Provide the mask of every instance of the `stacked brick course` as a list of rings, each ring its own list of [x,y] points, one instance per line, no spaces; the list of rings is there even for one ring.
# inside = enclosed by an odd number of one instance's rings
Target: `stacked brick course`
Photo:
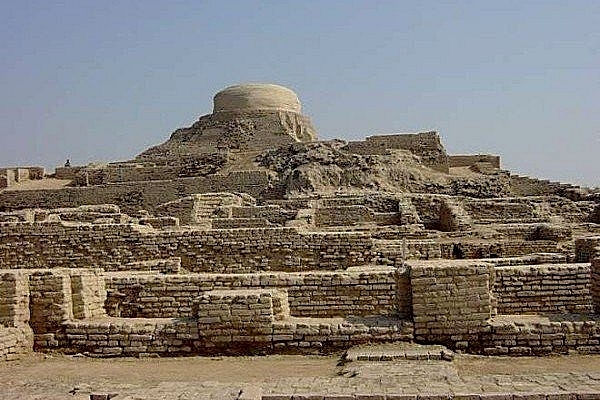
[[[30,303],[31,317],[30,324],[35,335],[35,343],[34,348],[39,349],[44,349],[63,346],[64,341],[64,324],[73,319],[73,306],[71,284],[71,280],[68,271],[58,271],[54,272],[46,271],[36,271],[31,274],[29,278],[30,284]]]
[[[589,314],[593,312],[593,303],[590,289],[590,268],[588,264],[556,264],[552,265],[501,267],[496,269],[496,279],[494,287],[494,292],[498,301],[498,314],[504,314],[577,313],[582,314]]]
[[[272,326],[275,320],[274,299],[279,293],[262,289],[257,290],[211,291],[204,294],[199,298],[198,311],[198,327],[201,336],[211,344],[217,346],[232,346],[232,342],[237,346],[248,346],[247,342],[252,342],[260,348],[262,343],[270,343],[272,339]]]
[[[58,190],[52,189],[45,189],[22,191],[5,191],[0,193],[0,203],[5,211],[22,209],[26,205],[30,208],[56,208],[95,204],[119,204],[124,212],[135,212],[141,209],[153,210],[157,206],[166,202],[176,200],[187,195],[200,193],[228,191],[246,193],[253,196],[257,196],[269,186],[269,179],[266,171],[233,171],[225,175],[217,174],[205,177],[195,177],[166,180],[131,182],[118,183],[95,186],[66,188]]]
[[[444,343],[458,349],[476,348],[479,340],[478,336],[485,328],[494,311],[494,304],[490,289],[491,280],[493,276],[493,267],[483,262],[473,262],[445,265],[441,262],[436,264],[428,263],[410,263],[411,271],[412,303],[416,339],[426,342]]]
[[[477,260],[457,261],[407,261],[408,269],[355,269],[337,272],[237,274],[184,274],[164,275],[157,272],[117,272],[106,275],[98,270],[70,269],[4,271],[0,287],[1,297],[0,359],[11,359],[32,348],[30,325],[35,335],[35,349],[81,352],[96,356],[153,355],[313,351],[338,348],[369,341],[413,340],[429,343],[441,343],[464,351],[500,355],[519,355],[563,353],[573,350],[586,353],[600,353],[600,330],[594,312],[597,308],[600,261],[594,260],[592,266],[575,264],[499,267]],[[121,306],[121,314],[111,311],[112,317],[106,315],[105,309],[111,310],[111,304]],[[563,295],[567,288],[578,292]]]
[[[499,316],[490,321],[490,333],[482,336],[483,353],[489,355],[510,355],[514,356],[533,355],[543,355],[553,353],[567,353],[571,351],[577,351],[584,354],[600,352],[600,324],[595,320],[566,320],[554,321],[544,318],[535,318],[528,320],[524,318],[514,317],[510,318]]]
[[[594,258],[591,263],[591,292],[595,315],[600,315],[600,258]]]
[[[576,262],[589,262],[595,258],[600,257],[600,236],[590,236],[588,237],[577,238],[575,241],[575,254]]]
[[[21,355],[32,351],[33,347],[33,334],[29,324],[30,315],[29,308],[29,288],[27,275],[21,272],[11,271],[0,271],[0,360],[13,360],[18,359]]]
[[[189,317],[193,316],[193,305],[195,300],[206,292],[217,289],[272,289],[279,288],[287,290],[291,315],[299,317],[340,317],[350,315],[362,316],[373,315],[398,315],[408,317],[410,313],[410,285],[407,271],[389,269],[372,271],[365,269],[361,270],[342,272],[231,274],[150,275],[112,274],[107,275],[107,286],[110,292],[109,301],[113,304],[118,304],[119,316],[154,318]]]
[[[198,231],[190,230],[158,231],[141,225],[65,225],[58,223],[37,224],[6,224],[2,227],[3,233],[0,237],[0,250],[6,255],[0,259],[0,268],[41,268],[95,266],[110,270],[120,270],[124,264],[161,258],[181,257],[182,267],[194,272],[251,272],[263,270],[297,271],[306,270],[328,270],[366,264],[371,259],[372,239],[368,233],[353,232],[327,233],[300,233],[296,228],[254,228],[250,229]]]

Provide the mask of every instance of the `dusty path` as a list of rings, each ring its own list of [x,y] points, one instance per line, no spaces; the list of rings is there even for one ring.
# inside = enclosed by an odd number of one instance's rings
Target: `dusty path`
[[[251,386],[261,388],[263,393],[352,393],[361,391],[371,393],[419,393],[520,391],[553,390],[600,390],[600,356],[581,356],[530,358],[511,358],[459,356],[452,362],[415,361],[411,362],[351,363],[343,367],[337,367],[339,356],[318,357],[314,356],[224,357],[220,358],[195,357],[187,358],[107,359],[75,358],[61,355],[48,357],[37,354],[22,360],[0,364],[0,399],[89,399],[89,393],[120,393],[117,399],[236,399],[240,391]]]

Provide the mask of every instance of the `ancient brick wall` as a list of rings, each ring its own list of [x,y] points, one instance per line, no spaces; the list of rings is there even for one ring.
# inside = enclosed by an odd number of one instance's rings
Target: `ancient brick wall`
[[[416,339],[427,343],[444,343],[454,348],[471,349],[477,349],[479,342],[479,335],[484,329],[494,312],[494,302],[490,292],[493,284],[493,267],[486,263],[474,261],[458,263],[445,263],[442,261],[434,263],[409,262],[411,280],[413,316]]]
[[[276,205],[267,205],[263,206],[233,206],[231,210],[233,218],[260,218],[265,219],[274,224],[284,225],[288,221],[296,218],[297,212],[298,211],[288,210]]]
[[[539,240],[533,241],[513,239],[514,240],[499,240],[494,242],[477,240],[469,241],[456,241],[450,240],[440,243],[438,243],[440,247],[441,257],[449,259],[473,259],[507,257],[513,257],[526,255],[536,253],[555,253],[558,251],[557,242],[548,240]]]
[[[593,301],[594,308],[594,312],[598,315],[600,315],[600,258],[594,258],[591,263],[591,293]]]
[[[492,355],[509,355],[516,356],[539,355],[547,355],[553,353],[567,354],[571,351],[576,351],[583,354],[600,353],[600,323],[596,320],[571,320],[565,319],[558,321],[536,318],[527,319],[523,318],[506,318],[501,315],[490,320],[489,331],[481,337],[481,346],[483,354]]]
[[[29,284],[27,274],[22,271],[11,271],[5,270],[0,272],[0,325],[6,327],[17,327],[28,324],[30,319],[29,302]]]
[[[73,316],[77,319],[84,319],[102,317],[106,315],[105,307],[105,303],[107,296],[105,285],[105,279],[102,275],[100,270],[85,270],[87,271],[75,272],[70,273],[72,297]]]
[[[8,188],[12,186],[16,183],[15,171],[11,169],[4,169],[0,170],[0,188]]]
[[[120,273],[107,275],[107,286],[110,292],[109,303],[118,305],[120,311],[111,313],[126,317],[162,318],[167,317],[193,317],[193,302],[207,291],[219,289],[287,289],[290,312],[292,316],[305,317],[340,317],[350,315],[364,316],[373,315],[398,315],[406,317],[411,314],[410,285],[407,272],[390,269],[372,271],[365,269],[356,271],[308,273],[214,274],[191,274],[170,276],[158,275],[131,275]]]
[[[520,266],[500,267],[495,269],[496,277],[494,288],[494,293],[497,299],[498,309],[498,314],[537,314],[570,313],[589,314],[593,312],[593,303],[591,295],[591,289],[590,268],[588,264],[556,264],[552,265]]]
[[[407,150],[420,157],[423,164],[441,172],[448,172],[448,157],[437,132],[422,132],[424,133],[385,135],[380,135],[367,137],[365,141],[349,142],[343,149],[347,151],[358,154],[384,154],[390,149],[400,149]]]
[[[207,177],[200,177],[184,178],[167,181],[130,182],[97,186],[25,191],[8,191],[0,193],[0,211],[18,210],[25,208],[53,208],[70,207],[93,204],[118,204],[125,212],[132,213],[142,209],[153,210],[157,205],[196,193],[219,192],[229,191],[247,193],[257,198],[269,185],[269,180],[265,171],[242,171],[230,173],[226,175],[214,175]]]
[[[156,207],[156,212],[158,215],[171,216],[178,218],[181,225],[193,225],[200,224],[204,220],[217,217],[231,217],[231,208],[234,206],[239,206],[243,204],[243,199],[239,196],[229,193],[207,193],[205,194],[196,194],[178,199],[177,200],[162,204]]]
[[[25,330],[30,311],[36,349],[89,353],[104,356],[174,355],[223,353],[240,354],[255,351],[317,351],[323,348],[337,348],[370,341],[411,340],[414,332],[417,341],[446,344],[455,349],[493,355],[526,355],[570,352],[600,353],[600,326],[593,314],[592,301],[598,301],[600,263],[594,259],[593,266],[572,264],[549,266],[498,267],[476,260],[459,261],[408,262],[409,270],[379,269],[353,269],[341,272],[164,275],[157,273],[116,272],[103,276],[96,270],[70,269],[6,271],[1,274],[0,331],[0,359],[11,359],[32,348],[31,331]],[[106,295],[104,281],[110,293],[106,308],[119,302],[124,317],[106,316],[102,306]],[[562,287],[582,287],[582,293],[575,293],[570,298],[555,296]],[[580,316],[553,314],[552,319],[538,314],[547,310],[563,312],[579,311]],[[524,298],[514,295],[521,283],[532,287]],[[510,307],[519,314],[501,315]],[[528,304],[517,310],[517,302]],[[525,315],[531,311],[538,315]]]
[[[482,162],[491,164],[494,168],[500,168],[500,156],[495,155],[483,154],[476,154],[474,155],[449,155],[448,157],[449,167],[466,167],[474,165]]]
[[[511,222],[540,222],[540,215],[537,214],[534,205],[527,201],[520,201],[516,199],[495,199],[491,200],[469,199],[464,199],[463,204],[464,208],[474,221],[479,223],[494,222],[500,222],[504,223]]]
[[[314,222],[316,226],[345,226],[371,222],[374,220],[374,215],[372,211],[366,207],[361,205],[351,205],[349,206],[328,207],[316,208],[314,215]]]
[[[160,258],[180,257],[183,267],[193,272],[252,272],[262,270],[274,270],[289,271],[337,269],[369,263],[371,258],[372,240],[369,234],[353,232],[339,233],[299,233],[295,228],[259,228],[228,230],[190,231],[158,231],[143,226],[127,225],[92,225],[70,226],[52,223],[35,224],[5,224],[0,235],[0,250],[6,255],[0,259],[0,267],[8,268],[102,267],[107,270],[117,270],[123,264]]]
[[[251,228],[262,228],[266,227],[275,226],[271,222],[264,218],[215,218],[210,221],[211,225],[213,229],[228,229]]]
[[[30,284],[30,305],[31,315],[30,324],[35,336],[34,349],[45,348],[59,347],[64,344],[64,323],[73,319],[73,307],[70,274],[66,271],[36,271],[31,274],[29,278]]]
[[[575,262],[589,262],[595,258],[600,257],[600,236],[592,236],[588,237],[577,238],[575,241]]]
[[[24,354],[33,351],[33,334],[29,324],[30,315],[29,306],[29,289],[28,276],[22,272],[16,271],[0,271],[0,361],[7,360],[15,360],[19,358]]]
[[[275,320],[273,303],[277,293],[263,289],[256,290],[221,290],[207,292],[199,297],[197,315],[198,329],[203,339],[216,346],[225,346],[248,347],[249,342],[253,348],[260,348],[265,345],[270,347],[272,339],[272,327]]]

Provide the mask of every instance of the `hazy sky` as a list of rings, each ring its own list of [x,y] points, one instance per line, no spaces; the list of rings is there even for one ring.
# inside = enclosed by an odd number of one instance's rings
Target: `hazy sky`
[[[504,168],[539,177],[600,186],[600,1],[413,1],[268,1],[59,1],[4,0],[0,2],[0,165],[59,165],[69,156],[74,164],[129,159],[151,145],[163,142],[175,128],[189,125],[201,115],[212,112],[212,95],[226,86],[244,82],[272,82],[294,88],[322,138],[358,139],[368,135],[438,129],[449,153],[501,153]]]

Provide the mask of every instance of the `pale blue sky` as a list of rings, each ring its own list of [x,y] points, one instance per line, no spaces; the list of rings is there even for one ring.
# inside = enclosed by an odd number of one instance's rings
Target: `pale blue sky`
[[[166,140],[174,129],[191,124],[199,116],[211,112],[213,94],[228,85],[244,82],[270,82],[282,84],[296,90],[322,138],[356,139],[375,134],[437,129],[450,153],[484,152],[502,154],[504,166],[517,172],[552,179],[600,186],[600,1],[414,1],[174,1],[0,1],[0,165],[58,165],[69,156],[74,164],[130,158],[149,146]]]

